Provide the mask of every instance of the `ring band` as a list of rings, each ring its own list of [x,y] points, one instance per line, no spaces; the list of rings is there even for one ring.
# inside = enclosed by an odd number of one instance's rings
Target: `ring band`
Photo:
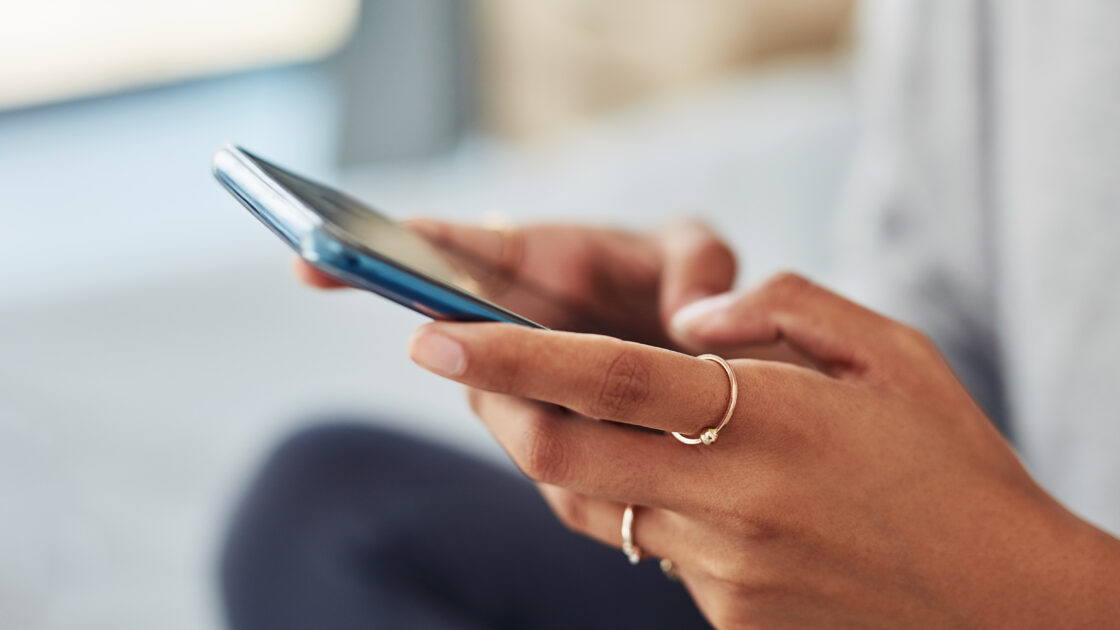
[[[738,395],[738,382],[732,367],[722,357],[712,354],[703,354],[696,358],[712,361],[720,365],[726,373],[729,379],[730,387],[729,401],[725,412],[718,425],[704,430],[696,437],[687,436],[677,432],[672,432],[672,436],[682,443],[690,445],[696,445],[700,444],[709,445],[716,441],[720,432],[728,423],[733,415],[736,408]]]
[[[633,541],[632,531],[634,516],[634,505],[627,505],[623,513],[621,526],[622,546],[622,550],[631,564],[636,565],[641,561],[641,550]]]

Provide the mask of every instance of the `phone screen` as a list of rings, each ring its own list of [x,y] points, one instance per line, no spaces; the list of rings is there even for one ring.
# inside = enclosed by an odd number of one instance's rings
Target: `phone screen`
[[[427,278],[430,284],[444,286],[477,301],[481,305],[489,304],[505,310],[507,317],[500,319],[539,325],[528,319],[562,323],[571,320],[594,323],[597,318],[590,308],[588,313],[568,296],[557,295],[520,275],[519,269],[469,245],[421,234],[385,216],[368,205],[333,188],[291,172],[237,147],[227,146],[215,155],[214,172],[220,182],[266,225],[306,258],[309,250],[318,257],[322,252],[304,249],[317,241],[308,238],[318,225],[338,241],[415,277]],[[421,296],[437,296],[419,284],[408,284],[409,299],[399,294],[394,298],[377,288],[388,289],[381,278],[369,286],[343,273],[335,273],[336,277],[379,293],[426,314],[442,313],[440,304],[426,301]],[[596,330],[609,330],[608,325],[596,325]],[[357,278],[368,280],[368,276],[357,274]]]
[[[479,287],[472,269],[483,263],[468,258],[461,253],[442,248],[438,249],[423,238],[402,225],[386,217],[369,206],[336,190],[307,179],[257,158],[256,162],[265,173],[319,215],[323,221],[358,245],[401,266],[421,273],[433,279],[472,293],[476,292]]]

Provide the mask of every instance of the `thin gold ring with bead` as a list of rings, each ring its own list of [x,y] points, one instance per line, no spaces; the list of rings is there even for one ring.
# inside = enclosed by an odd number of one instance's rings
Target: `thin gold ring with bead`
[[[696,358],[712,361],[721,366],[728,376],[730,387],[730,394],[728,404],[725,412],[718,425],[702,430],[697,436],[687,436],[677,432],[672,432],[672,436],[682,443],[690,445],[711,445],[718,439],[719,433],[729,422],[736,409],[738,394],[738,383],[733,369],[726,360],[716,354],[703,354]]]

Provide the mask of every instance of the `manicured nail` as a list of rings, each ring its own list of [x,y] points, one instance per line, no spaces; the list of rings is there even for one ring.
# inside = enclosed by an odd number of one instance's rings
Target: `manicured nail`
[[[671,318],[670,325],[673,331],[679,335],[695,334],[720,321],[726,308],[731,305],[735,298],[733,294],[726,293],[701,299],[691,303],[682,308]]]
[[[465,353],[463,347],[459,342],[444,334],[428,329],[424,329],[414,336],[410,348],[410,356],[419,365],[435,373],[446,376],[456,376],[462,373],[465,367]]]

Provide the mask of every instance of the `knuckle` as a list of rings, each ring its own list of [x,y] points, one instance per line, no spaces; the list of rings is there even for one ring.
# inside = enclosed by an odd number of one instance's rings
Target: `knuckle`
[[[763,293],[770,295],[778,299],[793,297],[811,291],[815,286],[810,280],[803,276],[794,272],[786,271],[778,273],[770,278],[763,286]]]
[[[494,255],[493,263],[488,270],[476,272],[485,296],[492,300],[501,300],[516,286],[518,277],[522,270],[526,251],[524,229],[499,229],[494,232],[498,241]]]
[[[622,342],[618,342],[618,347],[608,356],[602,381],[588,411],[595,418],[625,418],[635,414],[650,397],[651,370],[638,353],[625,347]]]
[[[468,403],[472,411],[476,416],[481,418],[483,415],[485,393],[483,391],[473,388],[469,388],[467,391],[467,395]]]
[[[701,566],[705,574],[729,586],[737,585],[738,569],[738,559],[732,555],[727,553],[713,554],[709,553],[698,558]]]
[[[520,441],[514,454],[515,461],[524,473],[535,481],[557,485],[562,485],[567,478],[570,469],[567,456],[555,433],[554,424],[546,418],[538,416],[526,422]]]
[[[777,488],[756,488],[749,495],[748,507],[741,506],[730,510],[723,516],[732,518],[734,534],[741,540],[747,541],[754,545],[774,542],[782,537],[787,525],[786,521],[789,510],[797,510],[798,506],[790,506],[778,493]]]
[[[909,355],[913,355],[924,356],[936,352],[936,347],[933,341],[923,332],[913,327],[901,324],[895,328],[895,342],[903,351]]]
[[[673,222],[663,228],[662,233],[666,238],[676,238],[677,242],[681,242],[698,249],[705,249],[713,247],[726,248],[726,246],[719,238],[707,222],[699,219],[690,218]]]
[[[737,606],[728,612],[745,613],[781,588],[783,580],[780,573],[775,571],[765,555],[753,550],[740,551],[709,555],[700,561],[701,570],[710,578],[720,585],[720,591],[730,601],[736,602]]]
[[[514,340],[496,352],[489,352],[484,356],[476,356],[472,354],[471,360],[467,360],[464,376],[479,387],[492,392],[508,393],[517,392],[521,384],[521,369],[522,357],[528,353],[523,343]]]
[[[587,505],[583,498],[574,493],[564,491],[556,494],[550,502],[554,513],[564,526],[575,532],[583,532],[587,531],[589,520]]]
[[[724,595],[743,606],[749,605],[770,588],[770,582],[758,567],[752,566],[752,562],[757,562],[758,558],[752,558],[746,553],[725,553],[717,555],[713,554],[701,561],[702,570],[711,578],[719,583]]]
[[[525,251],[525,233],[523,229],[503,229],[498,231],[502,240],[499,255],[499,264],[504,268],[511,271],[515,271],[519,269],[524,261]]]

